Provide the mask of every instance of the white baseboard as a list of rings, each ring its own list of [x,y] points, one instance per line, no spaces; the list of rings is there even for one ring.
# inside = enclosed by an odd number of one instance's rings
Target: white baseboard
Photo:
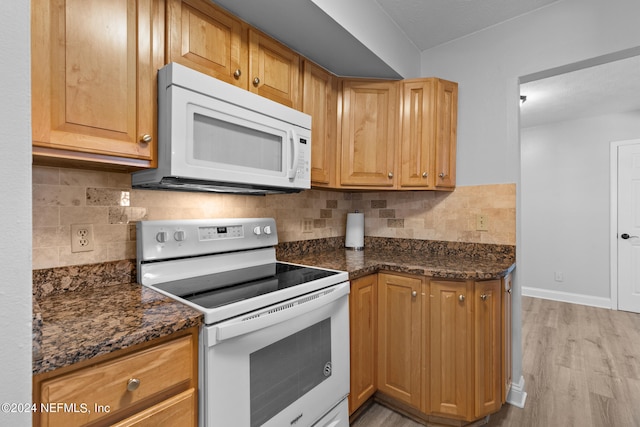
[[[525,382],[524,378],[522,375],[517,383],[512,382],[512,384],[509,393],[506,400],[510,404],[520,408],[524,408],[526,400],[527,394],[524,390]]]
[[[536,288],[526,287],[522,287],[522,295],[525,296],[546,299],[570,303],[603,308],[612,309],[612,302],[610,298],[604,298],[566,292]]]

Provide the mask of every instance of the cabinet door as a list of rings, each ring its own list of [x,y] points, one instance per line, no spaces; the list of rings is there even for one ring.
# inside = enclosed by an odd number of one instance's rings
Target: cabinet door
[[[512,275],[510,274],[503,278],[502,318],[502,362],[503,370],[502,403],[506,402],[507,397],[511,387],[512,377]]]
[[[397,83],[386,81],[344,80],[342,86],[342,119],[340,181],[341,186],[357,188],[391,188],[395,187],[394,149],[397,136],[396,131],[396,126],[398,106],[397,91]]]
[[[156,116],[156,71],[164,62],[164,0],[97,0],[89,2],[81,0],[32,0],[32,104],[34,157],[63,158],[136,166],[153,166],[155,162]]]
[[[168,426],[197,426],[197,397],[195,389],[189,389],[137,414],[118,423],[113,425],[113,427],[145,427]]]
[[[502,338],[502,329],[501,280],[496,280],[475,282],[474,297],[474,336],[475,410],[474,414],[476,419],[500,410],[502,402],[502,348],[501,344]]]
[[[435,132],[435,159],[436,187],[439,189],[453,189],[456,184],[456,150],[457,128],[457,99],[458,87],[457,83],[438,79],[436,87],[437,96],[435,118],[436,127]]]
[[[402,96],[401,129],[399,159],[400,180],[399,184],[401,188],[414,188],[419,189],[432,188],[435,182],[434,165],[435,145],[435,128],[433,120],[435,116],[434,100],[435,84],[435,79],[416,79],[402,81]]]
[[[377,352],[376,343],[378,302],[377,297],[377,275],[373,274],[352,281],[350,297],[350,375],[349,414],[353,413],[368,399],[374,394],[377,388]]]
[[[267,98],[296,109],[301,109],[299,82],[300,78],[300,56],[285,46],[253,29],[249,29],[249,80],[249,90]]]
[[[248,78],[248,51],[246,39],[244,35],[242,22],[213,5],[209,0],[167,0],[167,46],[168,62],[176,62],[219,79],[246,89]]]
[[[432,280],[430,284],[430,397],[430,412],[435,415],[448,417],[467,418],[470,413],[469,407],[471,403],[469,398],[472,386],[471,367],[471,347],[470,340],[472,331],[470,306],[474,302],[469,300],[473,297],[473,289],[464,282],[460,282],[441,280]]]
[[[303,92],[303,112],[312,116],[312,132],[311,145],[312,149],[311,162],[311,180],[313,186],[333,186],[335,165],[337,108],[337,89],[336,78],[330,73],[309,61],[304,60]]]
[[[421,353],[420,349],[421,327],[421,291],[422,279],[382,273],[378,275],[379,303],[378,322],[378,387],[380,391],[408,404],[416,408],[420,409],[421,371]]]

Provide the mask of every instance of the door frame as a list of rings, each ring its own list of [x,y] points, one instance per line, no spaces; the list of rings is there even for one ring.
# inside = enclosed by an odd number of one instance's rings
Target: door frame
[[[618,148],[627,145],[640,145],[640,139],[613,141],[610,144],[610,241],[610,293],[611,309],[618,310],[618,235]]]

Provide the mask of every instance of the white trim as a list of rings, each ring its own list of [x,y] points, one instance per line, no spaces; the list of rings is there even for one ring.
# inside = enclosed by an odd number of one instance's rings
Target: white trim
[[[552,300],[556,301],[583,305],[609,309],[612,309],[612,303],[610,298],[598,297],[580,294],[528,287],[522,287],[522,295],[524,296]]]
[[[640,139],[627,140],[614,141],[610,143],[610,286],[611,308],[617,311],[618,307],[618,244],[617,240],[618,226],[618,147],[625,145],[632,145],[640,143]]]
[[[510,390],[506,400],[510,404],[520,408],[524,408],[526,400],[527,394],[524,390],[525,388],[525,381],[522,375],[517,383],[512,382]]]

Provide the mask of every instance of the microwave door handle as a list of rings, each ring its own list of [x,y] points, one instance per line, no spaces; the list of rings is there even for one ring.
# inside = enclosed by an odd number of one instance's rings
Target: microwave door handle
[[[292,167],[287,171],[287,176],[291,181],[296,177],[299,160],[299,148],[297,142],[296,144],[297,138],[297,134],[296,136],[295,130],[292,129],[287,132],[293,148],[293,152]]]

